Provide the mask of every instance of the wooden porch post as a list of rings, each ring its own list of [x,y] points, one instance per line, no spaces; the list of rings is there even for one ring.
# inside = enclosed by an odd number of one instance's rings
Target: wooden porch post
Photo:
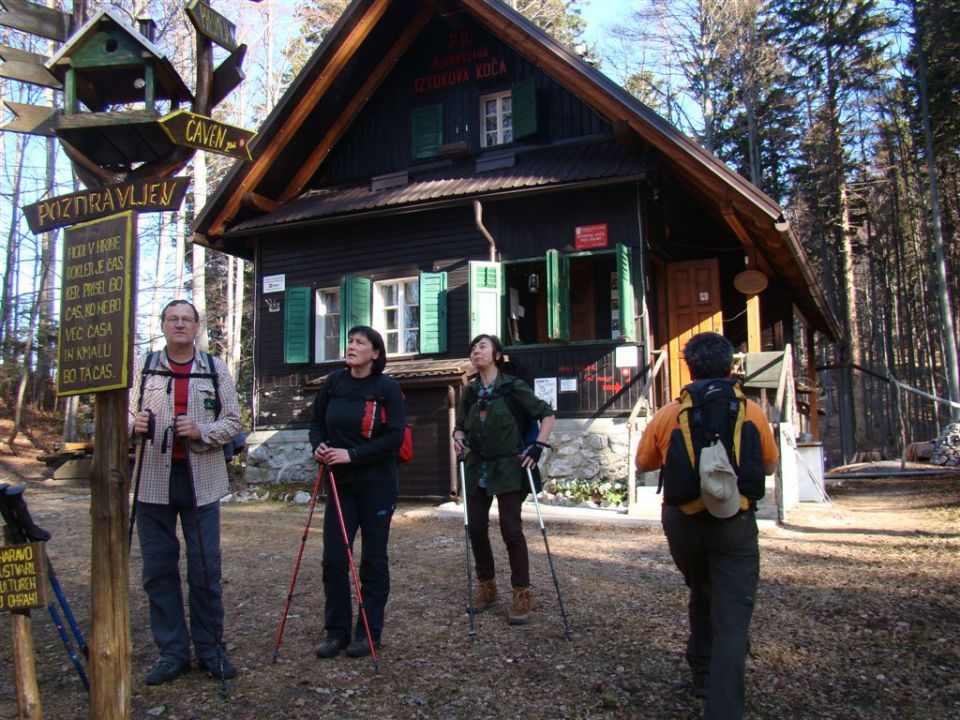
[[[810,417],[810,432],[814,440],[820,440],[818,408],[819,396],[819,387],[816,377],[815,338],[815,332],[810,326],[805,327],[807,354],[807,375],[812,384],[812,388],[809,399]]]
[[[92,638],[90,650],[90,717],[100,720],[129,720],[131,712],[131,644],[129,624],[127,527],[128,523],[129,464],[126,440],[127,430],[128,392],[124,389],[99,392],[96,397],[96,440],[91,473],[91,533],[92,537],[91,588]]]
[[[762,348],[761,335],[760,306],[759,295],[751,295],[746,298],[747,326],[747,352],[751,353],[760,352]]]

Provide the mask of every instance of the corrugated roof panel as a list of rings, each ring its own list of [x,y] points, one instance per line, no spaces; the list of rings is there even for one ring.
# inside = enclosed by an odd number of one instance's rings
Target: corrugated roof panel
[[[417,174],[415,168],[410,168],[408,185],[373,191],[369,182],[355,186],[311,190],[271,213],[239,224],[232,232],[241,232],[278,226],[358,211],[413,205],[423,202],[515,189],[555,185],[580,181],[642,174],[647,165],[642,153],[625,151],[616,141],[610,139],[578,144],[568,144],[524,151],[518,147],[514,166],[478,173],[474,161]]]

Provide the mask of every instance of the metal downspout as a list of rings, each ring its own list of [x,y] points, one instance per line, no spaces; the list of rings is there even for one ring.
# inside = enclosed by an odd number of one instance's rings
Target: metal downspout
[[[482,219],[482,214],[483,210],[480,201],[474,199],[473,203],[475,220],[475,225],[487,241],[490,249],[490,255],[489,260],[494,263],[497,259],[497,250],[495,240],[483,224]]]

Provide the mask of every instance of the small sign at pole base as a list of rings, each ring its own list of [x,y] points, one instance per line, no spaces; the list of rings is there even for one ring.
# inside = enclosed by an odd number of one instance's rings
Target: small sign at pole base
[[[37,542],[28,544],[0,546],[0,612],[21,611],[34,608],[42,608],[46,606],[46,563],[44,553],[44,543]]]

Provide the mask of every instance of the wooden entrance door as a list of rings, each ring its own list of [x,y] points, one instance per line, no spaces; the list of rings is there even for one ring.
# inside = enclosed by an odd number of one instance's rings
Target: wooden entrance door
[[[666,269],[667,279],[667,304],[669,340],[670,386],[671,397],[677,398],[682,387],[690,382],[689,370],[682,360],[682,350],[689,338],[698,333],[710,331],[723,333],[719,280],[719,267],[717,259],[709,259],[668,264]]]

